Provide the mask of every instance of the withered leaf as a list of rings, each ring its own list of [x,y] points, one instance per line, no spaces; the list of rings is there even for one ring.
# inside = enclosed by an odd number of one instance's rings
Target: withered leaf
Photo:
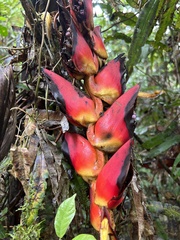
[[[55,127],[59,125],[60,126],[62,119],[64,116],[64,114],[63,113],[59,111],[55,111],[49,110],[48,111],[43,109],[38,109],[36,112],[35,109],[31,108],[32,109],[27,109],[26,113],[30,116],[34,115],[35,118],[39,125],[43,128],[51,128]],[[26,119],[27,121],[29,117],[27,117]]]
[[[34,134],[36,128],[36,124],[34,118],[33,118],[28,115],[26,115],[24,123],[24,127],[25,127],[23,134],[25,136],[30,136]]]
[[[48,177],[48,173],[46,164],[43,152],[42,151],[38,151],[35,161],[34,167],[32,172],[31,174],[32,178],[32,182],[29,189],[29,194],[32,190],[32,192],[29,199],[30,201],[31,209],[27,222],[28,225],[32,224],[36,219],[37,217],[38,211],[41,207],[45,194],[46,188],[47,188],[47,184],[46,180]]]
[[[138,97],[143,98],[155,98],[165,93],[165,91],[163,90],[157,90],[155,91],[150,93],[146,92],[140,92],[138,93]]]
[[[154,229],[151,220],[146,211],[145,204],[144,200],[143,193],[139,185],[137,177],[135,172],[131,182],[131,188],[133,197],[132,202],[133,200],[132,207],[133,205],[130,215],[130,217],[133,224],[133,234],[136,234],[137,231],[137,236],[134,235],[133,238],[136,239],[140,240],[143,239],[143,236],[149,237],[147,238],[151,240],[154,235]]]
[[[56,198],[59,192],[59,184],[61,176],[61,162],[62,156],[59,152],[57,148],[57,146],[53,146],[49,141],[44,139],[46,135],[45,131],[44,130],[38,131],[40,130],[36,129],[36,132],[39,138],[40,146],[42,151],[43,151],[46,162],[49,175],[52,187],[52,190]]]
[[[15,101],[15,82],[13,77],[13,73],[12,66],[9,66],[4,68],[0,66],[0,117],[0,161],[6,156],[9,150],[15,134],[16,124],[16,110],[11,110],[12,107],[14,107]]]
[[[11,150],[12,162],[13,166],[11,172],[12,175],[20,181],[23,187],[25,193],[27,196],[28,192],[29,180],[30,176],[31,168],[33,164],[36,157],[38,146],[38,138],[34,135],[30,138],[29,142],[29,146],[28,148],[22,147],[19,146],[19,147],[14,146]]]

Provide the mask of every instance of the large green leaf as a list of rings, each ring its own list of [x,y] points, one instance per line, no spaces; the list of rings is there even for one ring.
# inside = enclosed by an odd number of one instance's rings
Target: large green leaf
[[[62,238],[65,234],[71,222],[75,215],[76,210],[75,207],[75,200],[76,194],[73,195],[73,196],[65,200],[59,207],[56,215],[54,224],[56,233],[59,238]]]
[[[81,234],[72,239],[73,240],[96,240],[94,236],[89,234]]]
[[[160,154],[161,154],[167,150],[174,145],[180,143],[180,135],[176,135],[168,137],[167,138],[163,140],[165,141],[158,146],[154,148],[148,153],[146,157],[148,158],[152,158],[159,155]]]
[[[165,11],[161,19],[159,28],[158,29],[157,33],[155,38],[157,42],[161,41],[162,38],[165,31],[166,31],[167,27],[171,25],[173,19],[173,15],[176,7],[176,3],[177,4],[179,0],[172,0],[167,2]]]
[[[149,0],[145,5],[142,10],[137,21],[132,40],[128,54],[128,59],[129,59],[127,64],[128,66],[128,70],[129,76],[132,72],[134,64],[135,66],[138,62],[141,54],[141,49],[142,47],[146,42],[148,38],[151,33],[156,21],[155,21],[158,8],[160,0]]]

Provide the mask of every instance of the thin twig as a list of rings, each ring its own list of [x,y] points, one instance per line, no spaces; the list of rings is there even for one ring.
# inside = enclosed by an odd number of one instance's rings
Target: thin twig
[[[51,102],[55,103],[56,101],[52,99],[49,99],[45,97],[38,96],[38,99],[40,99]]]
[[[35,95],[37,98],[39,86],[41,77],[41,63],[42,51],[44,43],[44,38],[45,32],[44,25],[46,17],[46,16],[50,2],[50,0],[48,0],[45,11],[45,15],[42,22],[42,36],[40,48],[39,52],[38,65],[38,78],[36,86]]]
[[[119,21],[119,22],[114,23],[109,27],[106,29],[100,32],[103,33],[107,31],[113,27],[121,23],[123,21]]]
[[[33,46],[31,45],[27,47],[18,48],[12,47],[1,46],[0,49],[14,50],[24,50],[29,49]]]

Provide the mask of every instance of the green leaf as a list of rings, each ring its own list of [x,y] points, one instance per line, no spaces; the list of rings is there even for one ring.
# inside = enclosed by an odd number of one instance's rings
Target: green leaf
[[[148,158],[152,158],[164,152],[174,145],[179,143],[180,141],[180,135],[174,135],[176,136],[171,136],[165,139],[164,138],[164,142],[158,146],[154,148],[148,153],[146,157]]]
[[[155,20],[156,14],[158,10],[159,0],[149,0],[145,5],[142,10],[137,21],[132,40],[128,54],[128,56],[129,60],[127,64],[128,66],[128,70],[129,76],[132,72],[134,64],[135,66],[139,60],[141,53],[141,49],[142,47],[146,42],[148,38],[151,33],[156,21]]]
[[[107,11],[108,14],[111,15],[112,15],[112,7],[111,6],[113,5],[104,3],[98,3],[98,4],[102,10]]]
[[[73,196],[67,199],[62,203],[61,204],[58,209],[55,219],[54,225],[56,233],[59,238],[62,238],[65,234],[71,222],[75,215],[76,210],[75,207],[75,200],[76,194],[73,195]]]
[[[4,37],[7,37],[8,35],[8,31],[7,27],[5,27],[1,25],[0,26],[0,35]]]
[[[7,21],[7,18],[2,16],[0,16],[0,21]]]
[[[3,219],[8,212],[8,208],[6,206],[2,211],[1,209],[0,215],[0,219],[3,220]]]
[[[175,169],[177,170],[173,172],[174,174],[174,178],[176,179],[180,177],[180,169]]]
[[[88,240],[86,239],[91,240],[96,240],[93,235],[87,234],[81,234],[72,239],[73,240]]]
[[[146,1],[147,0],[140,0],[142,1],[136,0],[126,0],[126,1],[131,7],[135,8],[139,8],[139,7],[144,5]]]
[[[127,43],[130,43],[131,42],[131,38],[125,34],[123,33],[116,32],[113,36],[109,35],[105,38],[105,43],[108,43],[110,41],[114,41],[114,39],[119,39],[123,40]]]
[[[0,239],[5,239],[6,235],[6,232],[3,226],[0,224]]]
[[[172,0],[167,2],[165,12],[162,17],[160,22],[160,26],[159,27],[155,38],[157,42],[160,42],[162,38],[165,31],[166,31],[167,27],[171,25],[173,19],[173,15],[175,11],[176,5],[177,4],[179,0]]]
[[[112,21],[113,19],[113,22],[116,18],[120,18],[122,24],[123,22],[125,25],[134,26],[135,26],[137,19],[136,15],[134,13],[130,12],[126,13],[120,12],[115,12],[112,16],[110,20]]]
[[[138,0],[126,0],[126,1],[131,7],[135,8],[139,8]]]
[[[151,149],[159,145],[164,142],[164,141],[168,136],[172,135],[175,128],[176,127],[173,122],[172,122],[170,126],[169,125],[168,129],[163,132],[160,133],[150,138],[148,138],[148,140],[143,143],[142,146],[147,149]]]
[[[180,153],[179,153],[174,162],[172,170],[174,172],[176,167],[177,167],[178,164],[180,164]]]
[[[162,50],[168,51],[169,50],[167,45],[161,42],[156,43],[158,42],[152,40],[150,40],[152,41],[148,40],[147,43],[153,47],[154,49],[158,49],[160,51],[164,51]]]
[[[176,209],[175,207],[173,208],[174,207],[170,207],[168,208],[164,208],[164,214],[169,218],[175,219],[173,218],[175,218],[180,221],[180,215],[179,208]]]
[[[180,28],[180,12],[176,11],[175,14],[175,20],[174,18],[175,22],[175,28],[179,30]]]
[[[149,139],[141,145],[143,146],[143,147],[147,149],[151,149],[161,144],[168,135],[167,133],[161,133]]]
[[[9,158],[4,158],[0,163],[0,170],[1,174],[3,171],[8,171],[6,169],[12,164],[11,161],[11,159]]]

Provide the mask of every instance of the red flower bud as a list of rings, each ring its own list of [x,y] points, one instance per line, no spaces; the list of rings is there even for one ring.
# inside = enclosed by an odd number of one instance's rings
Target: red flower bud
[[[93,75],[97,73],[98,69],[94,61],[93,53],[92,52],[89,46],[82,35],[73,22],[72,22],[71,26],[72,34],[72,60],[75,66],[78,71],[87,75]]]
[[[96,100],[95,102],[87,96],[82,93],[79,89],[75,87],[68,81],[59,75],[49,70],[45,69],[43,69],[45,76],[51,80],[49,83],[50,88],[53,95],[59,104],[61,111],[65,113],[67,116],[69,121],[73,123],[79,124],[86,127],[91,123],[93,123],[97,121],[97,120],[100,116],[103,110],[103,108],[102,103],[100,99]]]
[[[76,172],[83,177],[84,180],[88,182],[96,178],[99,173],[104,165],[105,160],[104,153],[98,150],[91,145],[87,139],[86,139],[82,136],[76,133],[72,133],[66,132],[64,135],[64,139],[62,145],[62,150],[67,158],[70,159],[71,162]]]
[[[104,59],[107,59],[108,55],[107,56],[107,52],[105,48],[101,34],[101,30],[99,26],[96,26],[93,31],[90,32],[90,35],[91,39],[94,52],[100,57]]]
[[[133,112],[134,107],[138,92],[139,88],[139,85],[136,85],[130,89],[117,99],[107,111],[98,120],[94,125],[89,125],[87,132],[87,137],[91,144],[101,150],[109,152],[114,152],[128,140],[133,137],[134,127],[135,129],[134,119],[132,118]]]
[[[100,206],[104,206],[109,208],[113,208],[116,207],[122,202],[123,198],[122,196],[123,192],[131,180],[132,178],[132,168],[130,167],[131,161],[130,163],[132,146],[132,141],[131,139],[125,143],[110,159],[105,165],[98,176],[96,182],[96,184],[95,203]],[[129,172],[129,177],[128,175]]]
[[[98,97],[104,101],[111,105],[118,97],[124,93],[125,87],[125,82],[124,77],[125,69],[124,62],[125,58],[121,55],[118,56],[118,57],[113,60],[112,60],[106,65],[102,68],[100,70],[96,76],[90,76],[85,82],[87,90],[92,94]]]

